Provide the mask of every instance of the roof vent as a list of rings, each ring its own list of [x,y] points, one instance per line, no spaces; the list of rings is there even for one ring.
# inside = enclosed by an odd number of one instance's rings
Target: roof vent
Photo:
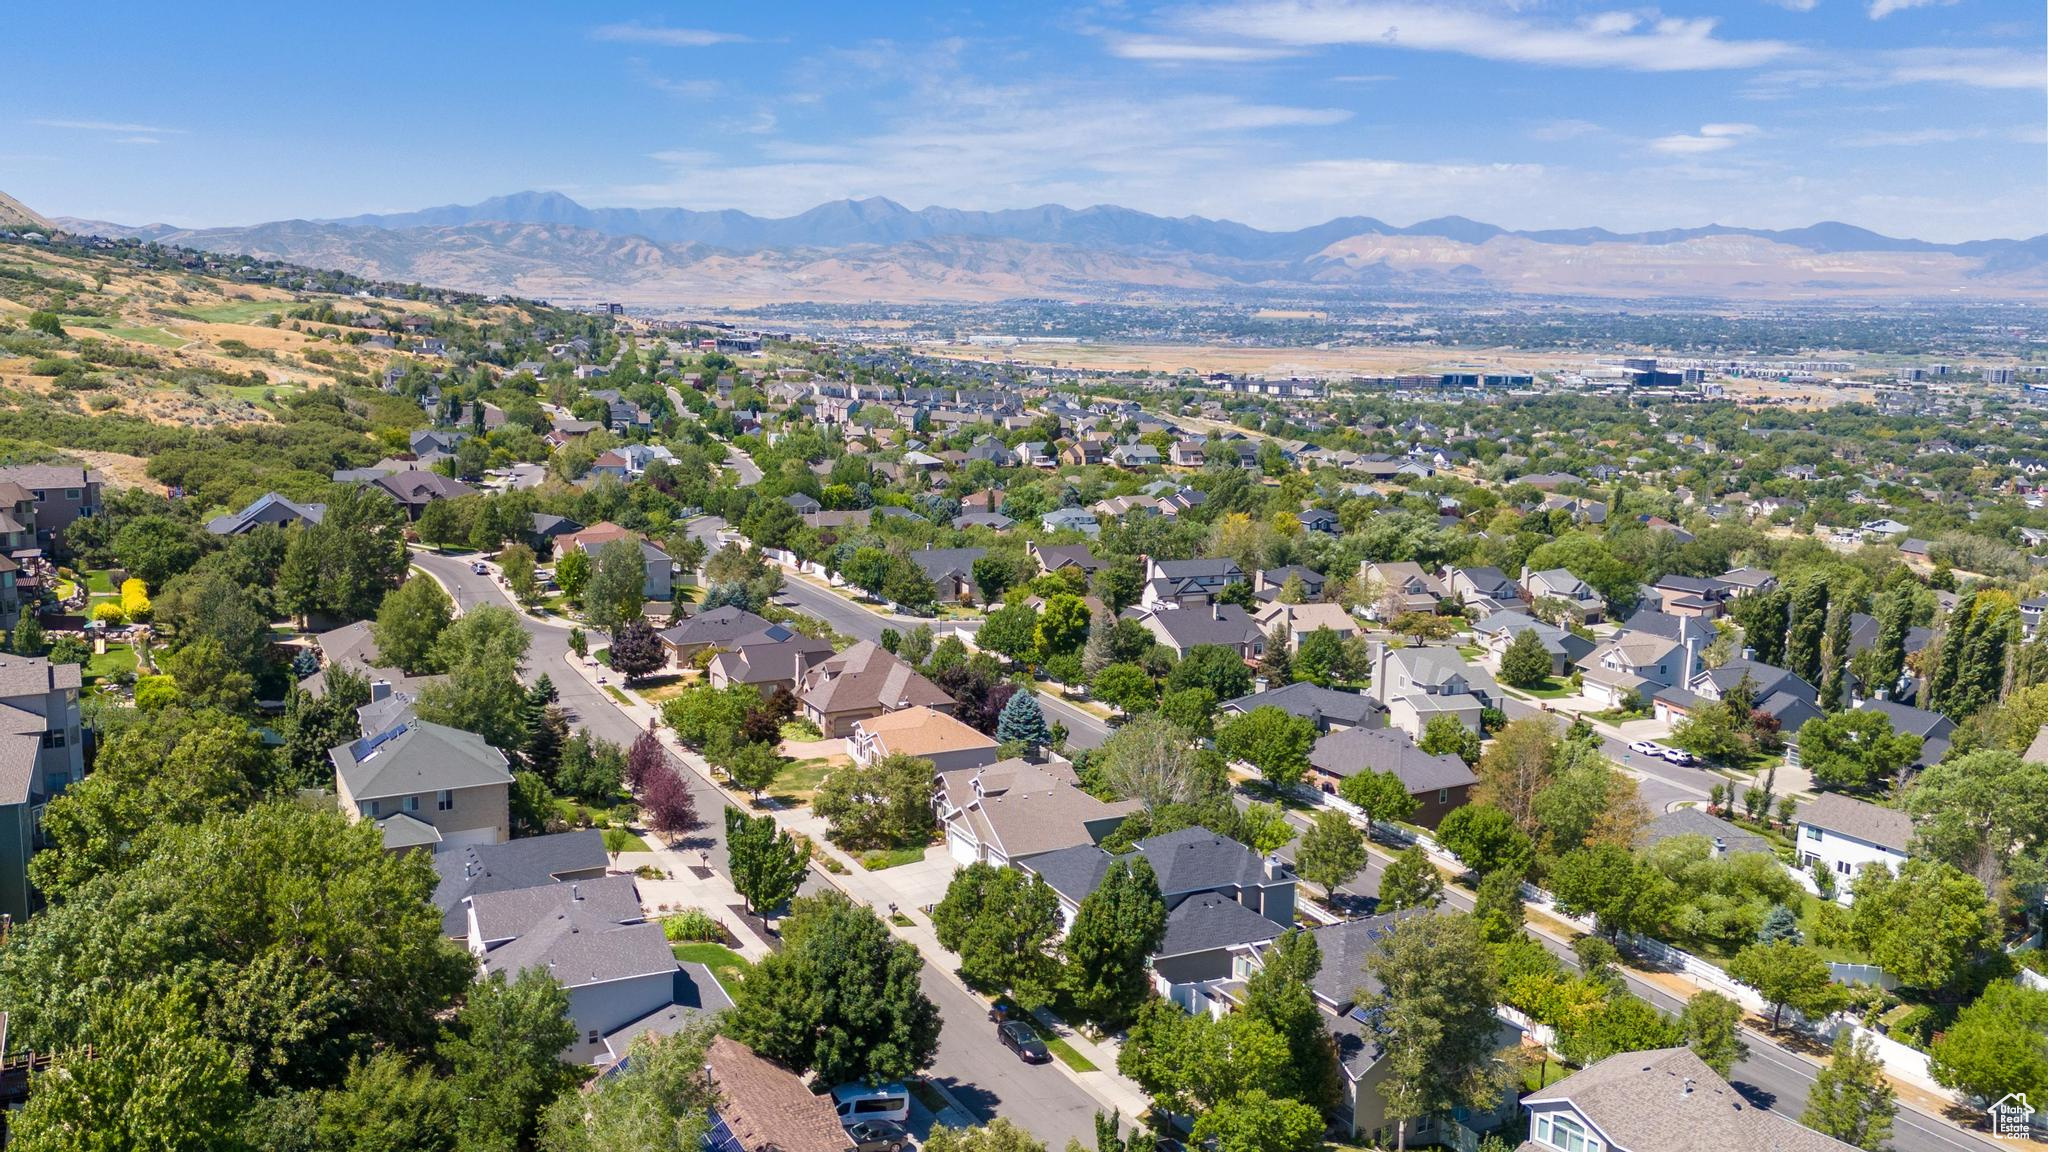
[[[1682,1087],[1682,1095],[1688,1097],[1693,1093],[1695,1085],[1695,1079],[1688,1077],[1683,1080]]]

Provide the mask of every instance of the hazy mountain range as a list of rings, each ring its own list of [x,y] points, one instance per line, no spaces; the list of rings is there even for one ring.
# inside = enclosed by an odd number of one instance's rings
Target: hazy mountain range
[[[1366,216],[1345,217],[1290,232],[1197,217],[1167,218],[1116,206],[973,211],[934,207],[915,211],[883,198],[833,201],[794,216],[768,219],[733,210],[590,208],[558,193],[526,193],[405,213],[192,230],[57,218],[73,231],[142,238],[464,288],[573,300],[610,299],[651,306],[806,300],[984,301],[1015,297],[1118,299],[1225,295],[1252,290],[1340,292],[1360,288],[1429,291],[1482,290],[1554,295],[1744,297],[1786,299],[1870,296],[2048,296],[2048,236],[1945,244],[1887,236],[1835,221],[1787,231],[1711,226],[1636,233],[1592,229],[1514,231],[1452,215],[1401,227]]]

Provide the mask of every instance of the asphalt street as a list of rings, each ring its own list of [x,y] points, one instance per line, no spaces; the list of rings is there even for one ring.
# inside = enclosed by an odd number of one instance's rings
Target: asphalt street
[[[1062,1070],[1051,1065],[1026,1065],[996,1041],[983,1004],[927,965],[922,974],[923,987],[940,1009],[942,1024],[940,1049],[928,1076],[945,1086],[958,1102],[985,1121],[1000,1113],[1025,1126],[1051,1149],[1064,1148],[1069,1137],[1093,1145],[1093,1118],[1099,1105]],[[620,712],[602,690],[567,668],[568,626],[541,622],[522,614],[521,619],[532,640],[526,671],[528,681],[548,671],[572,724],[624,746],[639,736],[639,726]],[[513,602],[492,576],[474,574],[471,559],[416,551],[412,563],[438,577],[464,611],[482,603],[510,607]],[[692,789],[702,824],[695,836],[682,842],[685,849],[709,851],[715,871],[729,875],[723,832],[726,803],[721,793],[692,771],[678,773]],[[805,891],[817,891],[823,883],[814,873]],[[848,604],[849,612],[871,616]],[[879,624],[868,638],[879,637]]]

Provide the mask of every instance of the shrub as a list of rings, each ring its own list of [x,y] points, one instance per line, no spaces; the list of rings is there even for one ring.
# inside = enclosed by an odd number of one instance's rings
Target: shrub
[[[671,942],[722,942],[725,938],[724,926],[708,913],[699,908],[689,908],[661,920],[665,938]]]

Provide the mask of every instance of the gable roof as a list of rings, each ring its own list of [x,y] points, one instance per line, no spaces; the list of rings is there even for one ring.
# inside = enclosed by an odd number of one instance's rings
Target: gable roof
[[[1156,623],[1174,645],[1185,648],[1208,644],[1239,646],[1263,639],[1263,632],[1247,612],[1239,605],[1218,603],[1201,607],[1181,609],[1127,610],[1126,617]]]
[[[748,610],[732,605],[723,605],[660,632],[659,636],[664,642],[677,647],[698,644],[725,644],[770,628],[770,621]]]
[[[1432,754],[1422,751],[1405,733],[1395,729],[1357,727],[1327,734],[1318,740],[1308,756],[1312,766],[1340,777],[1350,777],[1368,770],[1395,774],[1411,794],[1473,785],[1478,778],[1462,759],[1452,754]]]
[[[521,838],[494,844],[469,844],[433,855],[432,861],[439,878],[432,901],[443,913],[443,933],[452,937],[466,933],[467,915],[462,902],[466,897],[551,884],[571,873],[601,872],[609,863],[600,832],[594,828]]]
[[[1253,887],[1273,882],[1265,862],[1248,845],[1198,826],[1138,841],[1134,848],[1150,863],[1163,894],[1205,891],[1225,887]]]
[[[975,547],[940,549],[928,547],[907,552],[907,556],[931,581],[937,582],[950,577],[971,579],[974,562],[987,555],[987,549]]]
[[[1645,847],[1681,836],[1701,836],[1721,846],[1731,855],[1744,852],[1774,853],[1773,845],[1768,839],[1696,808],[1671,809],[1649,821],[1638,835],[1637,844]]]
[[[326,508],[324,503],[297,503],[275,492],[268,492],[237,512],[213,518],[206,525],[208,533],[215,535],[239,535],[266,524],[283,524],[293,522],[317,524],[322,521]]]
[[[806,704],[825,714],[878,706],[885,710],[918,705],[942,707],[953,705],[953,699],[909,665],[871,641],[860,641],[807,673],[799,695]]]
[[[1386,712],[1385,705],[1368,695],[1325,688],[1308,681],[1298,681],[1286,686],[1225,701],[1219,707],[1236,713],[1247,713],[1259,707],[1269,706],[1278,707],[1289,714],[1314,720],[1322,728],[1331,720],[1350,727],[1365,726],[1374,715]]]
[[[476,734],[433,723],[415,720],[398,727],[329,750],[331,759],[351,798],[357,801],[512,783],[507,758]]]
[[[1913,831],[1912,821],[1909,814],[1833,793],[1823,792],[1800,807],[1795,817],[1799,824],[1808,825],[1901,853],[1908,851]]]
[[[1286,931],[1284,926],[1222,894],[1207,892],[1182,901],[1168,915],[1165,933],[1153,960],[1164,958],[1270,941]]]
[[[797,1076],[760,1057],[744,1045],[724,1035],[714,1037],[706,1054],[706,1066],[720,1099],[715,1110],[744,1152],[774,1149],[778,1152],[848,1152],[854,1144],[840,1122],[831,1097],[815,1094]]]
[[[1808,1129],[1779,1114],[1754,1107],[1687,1047],[1618,1054],[1603,1060],[1523,1098],[1524,1105],[1564,1102],[1599,1128],[1613,1145],[1636,1152],[1727,1152],[1736,1148],[1779,1152],[1853,1152],[1853,1146]]]
[[[999,746],[995,740],[957,719],[924,706],[915,706],[856,721],[856,729],[876,737],[889,754],[900,754],[923,757],[975,748],[993,749]]]
[[[968,817],[978,838],[986,837],[1013,862],[1031,856],[1034,869],[1042,855],[1075,848],[1108,859],[1094,843],[1110,829],[1106,825],[1138,809],[1138,801],[1104,802],[1082,789],[1070,766],[1057,761],[1037,765],[1018,757],[980,767],[949,770],[940,774],[939,792],[945,804]],[[1099,832],[1091,829],[1090,824],[1105,824]]]

